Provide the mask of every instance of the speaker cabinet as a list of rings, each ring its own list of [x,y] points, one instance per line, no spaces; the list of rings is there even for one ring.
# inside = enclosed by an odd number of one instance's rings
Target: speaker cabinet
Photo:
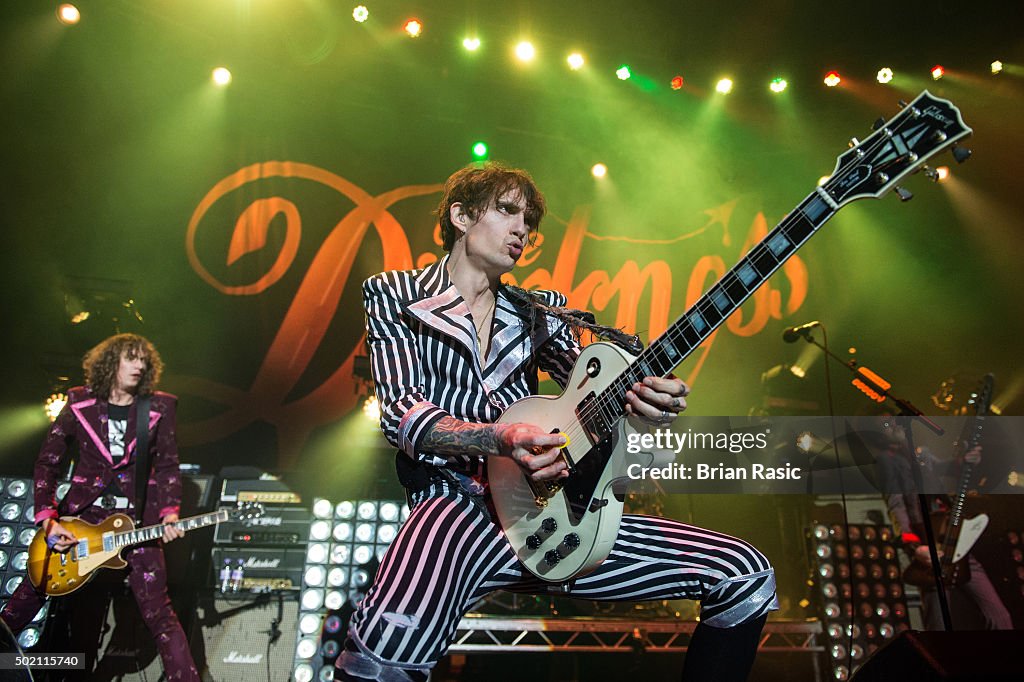
[[[986,682],[1021,680],[1021,671],[1017,655],[1024,647],[1024,631],[987,631],[931,632],[905,631],[888,645],[878,650],[853,676],[853,682],[887,682],[896,680],[903,682]]]
[[[250,682],[254,680],[289,680],[294,659],[297,633],[298,591],[281,592],[230,598],[219,595],[200,599],[197,611],[196,625],[198,629],[193,639],[193,656],[205,682]]]

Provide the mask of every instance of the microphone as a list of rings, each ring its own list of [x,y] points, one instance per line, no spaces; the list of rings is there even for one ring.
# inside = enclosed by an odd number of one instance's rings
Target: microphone
[[[782,337],[784,342],[791,343],[796,342],[800,337],[806,338],[811,330],[821,325],[820,321],[815,320],[798,326],[790,327],[784,330]]]

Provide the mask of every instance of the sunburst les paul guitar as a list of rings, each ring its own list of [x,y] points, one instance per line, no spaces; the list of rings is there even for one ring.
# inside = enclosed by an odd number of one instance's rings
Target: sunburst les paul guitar
[[[647,376],[666,376],[705,340],[735,310],[843,206],[861,198],[879,198],[894,189],[903,201],[912,196],[897,183],[918,170],[933,175],[923,162],[971,133],[956,106],[925,91],[889,121],[880,120],[869,138],[851,141],[850,149],[839,156],[833,173],[641,354],[634,356],[606,342],[588,345],[577,360],[564,392],[558,397],[536,396],[515,402],[502,415],[500,423],[530,422],[548,431],[567,435],[569,443],[560,451],[571,475],[556,482],[535,482],[510,458],[492,458],[487,462],[490,486],[499,520],[517,556],[534,575],[558,583],[593,569],[608,556],[618,532],[626,486],[626,468],[636,457],[653,459],[653,453],[642,453],[627,460],[625,438],[642,426],[624,418],[625,394],[634,383]],[[953,148],[958,162],[969,157],[969,149]]]
[[[264,514],[264,508],[258,503],[243,503],[238,508],[220,510],[179,520],[170,524],[162,524],[137,528],[131,518],[124,514],[114,514],[97,525],[72,516],[59,518],[59,523],[79,540],[65,552],[58,552],[48,547],[44,532],[38,532],[30,543],[27,569],[30,581],[36,588],[44,590],[48,596],[64,596],[80,588],[95,576],[97,569],[106,568],[116,569],[125,567],[128,563],[119,555],[123,549],[163,537],[165,525],[171,525],[183,531],[189,531],[231,520],[252,520]]]

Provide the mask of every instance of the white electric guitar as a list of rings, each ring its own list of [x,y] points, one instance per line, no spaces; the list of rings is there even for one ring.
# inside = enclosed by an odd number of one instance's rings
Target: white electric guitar
[[[632,384],[647,376],[665,376],[675,368],[844,205],[861,198],[880,198],[894,188],[902,201],[911,198],[911,193],[896,184],[920,169],[934,179],[934,171],[924,166],[924,161],[972,133],[956,106],[925,91],[889,121],[879,120],[873,133],[863,141],[852,140],[850,149],[839,156],[834,171],[825,183],[815,189],[762,240],[642,353],[634,357],[614,345],[599,342],[586,347],[576,363],[564,392],[558,397],[536,396],[517,401],[503,413],[500,423],[526,422],[569,438],[561,453],[569,468],[569,477],[555,482],[533,482],[512,459],[489,458],[488,477],[499,520],[518,557],[535,576],[558,583],[593,569],[607,557],[617,536],[627,481],[625,439],[635,428],[624,417],[625,394]],[[968,159],[969,149],[953,148],[957,161]]]

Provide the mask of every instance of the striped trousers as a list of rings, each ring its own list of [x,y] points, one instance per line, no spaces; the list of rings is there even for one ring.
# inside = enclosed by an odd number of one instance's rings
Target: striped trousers
[[[441,481],[414,497],[412,513],[383,558],[374,583],[351,618],[348,642],[336,665],[343,670],[375,679],[404,679],[393,668],[415,671],[429,671],[446,652],[466,611],[486,594],[499,589],[530,593],[546,593],[554,585],[536,578],[521,565],[502,531],[479,501]],[[596,570],[571,582],[563,594],[592,600],[617,601],[692,599],[701,601],[701,622],[720,629],[752,621],[777,608],[774,572],[765,556],[743,540],[668,519],[625,514],[616,541],[608,558]]]

